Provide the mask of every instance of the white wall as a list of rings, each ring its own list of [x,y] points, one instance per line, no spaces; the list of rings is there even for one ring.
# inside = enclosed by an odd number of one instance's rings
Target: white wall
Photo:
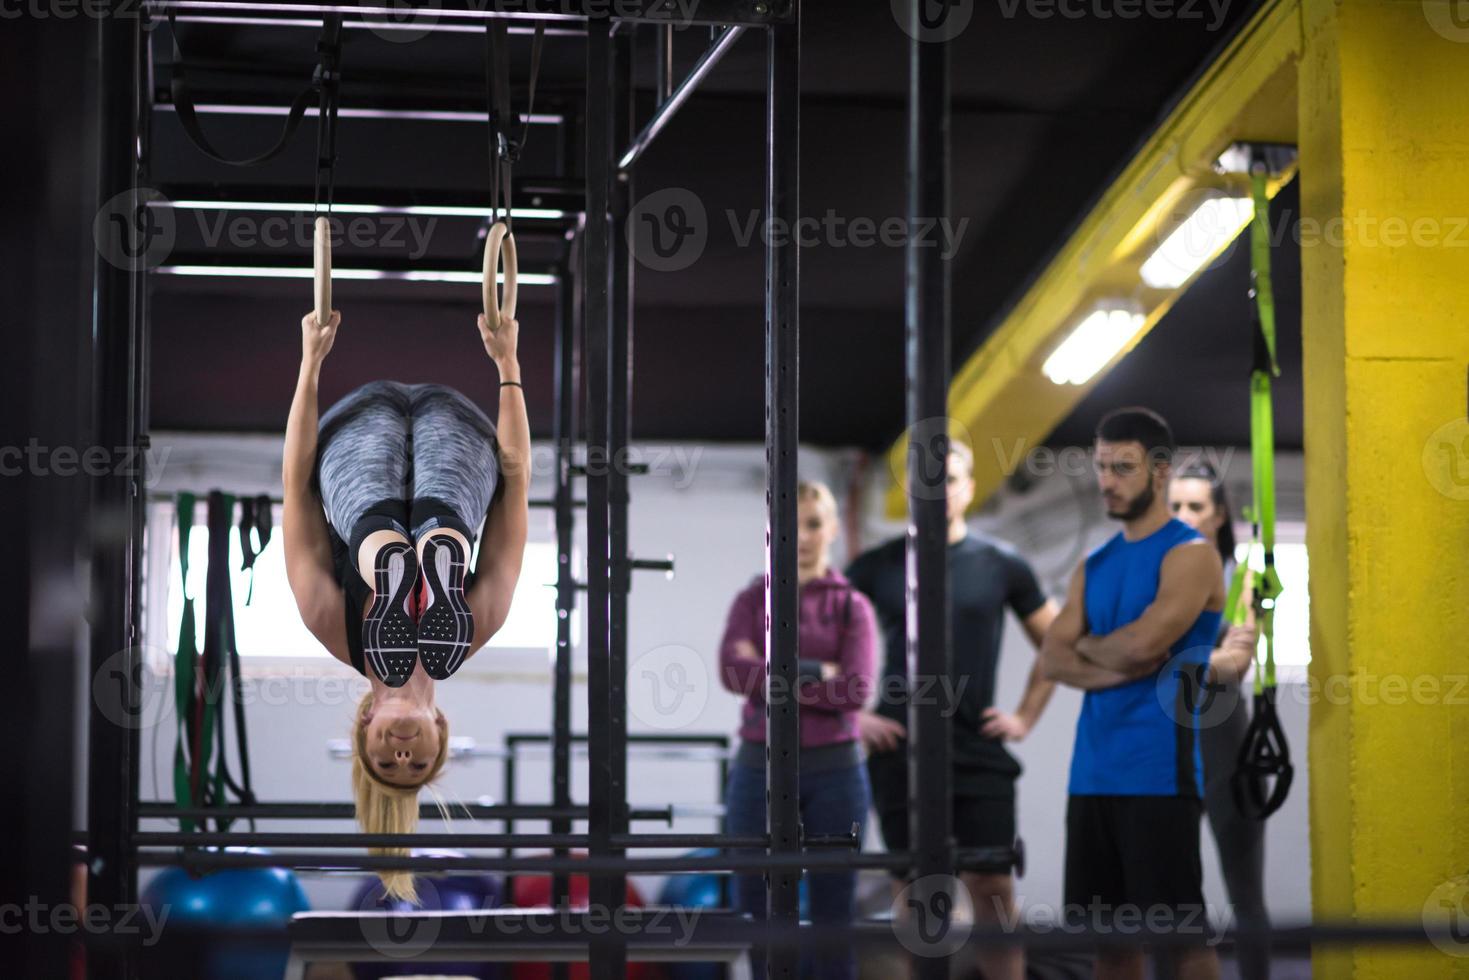
[[[629,603],[629,730],[734,733],[740,704],[719,687],[715,670],[718,643],[729,601],[762,568],[764,525],[764,449],[759,446],[640,446],[655,473],[632,479],[631,550],[639,558],[674,554],[678,571],[671,582],[658,573],[637,573]],[[366,683],[333,661],[256,663],[250,685],[249,728],[256,791],[262,800],[348,800],[347,764],[328,757],[326,742],[344,736],[356,698]],[[973,524],[1014,543],[1032,560],[1050,594],[1059,597],[1077,557],[1113,531],[1099,513],[1088,479],[1042,478],[1027,495],[1000,494]],[[481,746],[499,746],[506,731],[549,731],[551,686],[547,652],[487,650],[436,695],[456,735],[471,735]],[[1016,749],[1026,768],[1020,787],[1020,817],[1031,865],[1019,891],[1029,904],[1060,902],[1066,772],[1079,696],[1062,689],[1032,736]],[[155,434],[154,446],[167,451],[155,491],[224,489],[236,492],[279,492],[279,437],[207,437]],[[1276,915],[1292,919],[1309,915],[1309,875],[1305,796],[1306,711],[1298,699],[1282,696],[1282,715],[1297,761],[1296,790],[1269,826],[1269,892]],[[716,798],[715,768],[709,761],[675,762],[631,756],[629,767],[630,805],[709,804]],[[174,728],[167,696],[158,697],[159,723],[143,736],[143,796],[150,799],[167,790]],[[482,759],[452,763],[438,787],[450,801],[500,798],[500,763]],[[998,688],[1002,706],[1017,703],[1031,660],[1028,643],[1013,620],[1007,628]],[[880,461],[867,472],[860,533],[865,546],[901,531],[901,525],[880,520],[881,489],[886,479]],[[847,497],[853,453],[802,451],[802,475],[827,479],[842,500]],[[524,803],[549,801],[549,760],[525,759],[519,768],[519,797]],[[308,893],[317,908],[343,907],[355,881],[339,877],[308,879]],[[1282,518],[1300,518],[1299,459],[1282,460]],[[585,731],[585,642],[576,652],[573,727]],[[1224,907],[1216,856],[1204,847],[1208,900]],[[261,830],[351,830],[350,823],[278,821]],[[680,818],[677,831],[714,832],[718,823],[708,816]],[[541,509],[532,513],[532,538],[551,538],[550,513]],[[575,766],[574,798],[585,803],[585,767]],[[1241,453],[1227,472],[1247,479],[1248,461]],[[531,495],[549,496],[549,484],[540,472]],[[473,830],[468,821],[457,821],[454,830]],[[545,826],[527,822],[518,829],[541,830]]]

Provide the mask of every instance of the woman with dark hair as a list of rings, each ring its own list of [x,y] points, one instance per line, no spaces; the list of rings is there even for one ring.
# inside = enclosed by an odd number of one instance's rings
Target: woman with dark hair
[[[1246,928],[1266,928],[1269,922],[1264,899],[1264,824],[1241,813],[1232,794],[1231,780],[1250,719],[1247,701],[1240,690],[1253,663],[1257,634],[1252,615],[1243,626],[1225,627],[1209,660],[1209,683],[1227,686],[1213,695],[1234,706],[1226,716],[1200,726],[1205,778],[1205,808],[1216,843],[1228,896],[1239,924]],[[1169,501],[1174,516],[1200,533],[1217,547],[1223,560],[1226,584],[1234,576],[1236,543],[1232,511],[1224,485],[1211,465],[1202,461],[1183,466],[1170,482]],[[1241,980],[1260,980],[1269,976],[1269,947],[1260,942],[1243,942],[1237,947]]]

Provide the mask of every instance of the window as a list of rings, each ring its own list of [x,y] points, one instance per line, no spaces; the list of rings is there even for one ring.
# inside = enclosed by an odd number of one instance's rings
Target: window
[[[1280,681],[1302,679],[1310,660],[1309,574],[1306,544],[1298,542],[1276,541],[1275,563],[1283,588],[1277,603],[1274,619],[1274,651]],[[1236,550],[1236,561],[1243,561],[1249,549],[1249,543],[1241,543]]]
[[[286,575],[280,524],[280,506],[274,508],[274,532],[268,545],[258,554],[253,570],[242,570],[243,556],[236,527],[230,533],[230,569],[237,646],[242,657],[327,658],[331,656],[302,624]],[[147,644],[158,666],[176,653],[184,605],[174,504],[156,503],[150,507],[146,544],[145,625]],[[554,649],[556,634],[555,588],[557,557],[554,542],[529,542],[508,620],[488,646]],[[202,521],[208,508],[201,500],[189,538],[189,579],[186,592],[195,598],[196,640],[201,649],[207,610],[208,528]],[[151,614],[155,608],[165,611],[161,620]]]

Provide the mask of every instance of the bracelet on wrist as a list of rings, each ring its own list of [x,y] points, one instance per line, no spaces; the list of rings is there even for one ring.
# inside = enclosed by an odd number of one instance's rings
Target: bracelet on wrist
[[[519,381],[515,381],[503,381],[499,382],[500,387],[512,386],[520,388],[523,390],[523,386]]]

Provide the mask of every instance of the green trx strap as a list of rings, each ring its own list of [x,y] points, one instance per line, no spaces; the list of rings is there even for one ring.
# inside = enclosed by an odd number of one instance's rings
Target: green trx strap
[[[1228,593],[1225,618],[1232,625],[1242,625],[1247,621],[1242,599],[1246,578],[1251,582],[1251,600],[1260,636],[1255,655],[1254,712],[1238,758],[1232,782],[1236,803],[1245,815],[1264,820],[1284,803],[1293,775],[1288,745],[1276,711],[1276,668],[1274,654],[1273,614],[1282,586],[1275,564],[1275,528],[1276,498],[1273,427],[1272,378],[1280,374],[1276,356],[1275,312],[1270,271],[1269,203],[1266,191],[1267,167],[1258,156],[1251,167],[1254,214],[1251,230],[1252,290],[1255,311],[1254,352],[1250,383],[1251,408],[1252,508],[1253,537],[1245,561],[1238,565]],[[1253,565],[1257,550],[1261,556],[1260,568]]]

